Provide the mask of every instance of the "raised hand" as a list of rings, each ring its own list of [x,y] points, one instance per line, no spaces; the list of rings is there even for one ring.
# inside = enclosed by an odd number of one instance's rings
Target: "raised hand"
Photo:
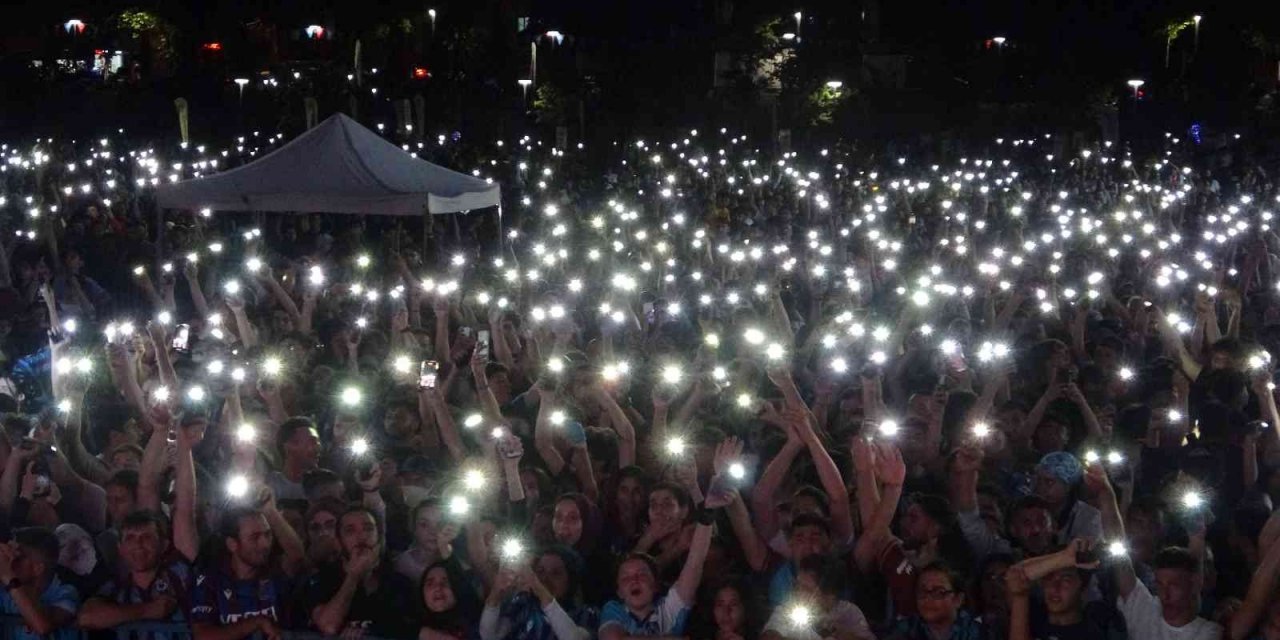
[[[876,443],[877,451],[877,476],[882,484],[899,486],[904,483],[906,474],[906,466],[899,448],[891,442],[881,440]]]
[[[713,468],[716,475],[727,473],[728,467],[740,458],[743,450],[743,443],[736,437],[730,436],[717,445],[714,456]]]

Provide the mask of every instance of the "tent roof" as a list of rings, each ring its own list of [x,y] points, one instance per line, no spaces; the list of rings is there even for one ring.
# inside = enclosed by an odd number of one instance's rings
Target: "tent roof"
[[[282,211],[406,215],[421,215],[426,209],[432,213],[450,213],[499,205],[499,186],[416,158],[343,114],[335,114],[279,149],[251,163],[227,171],[158,187],[155,197],[162,208],[210,209],[228,211]]]

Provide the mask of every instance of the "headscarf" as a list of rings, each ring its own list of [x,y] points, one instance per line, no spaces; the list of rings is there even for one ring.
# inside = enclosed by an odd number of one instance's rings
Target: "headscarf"
[[[1066,452],[1054,452],[1044,455],[1037,466],[1037,471],[1044,470],[1069,487],[1074,487],[1083,479],[1083,468],[1079,461],[1073,454]]]

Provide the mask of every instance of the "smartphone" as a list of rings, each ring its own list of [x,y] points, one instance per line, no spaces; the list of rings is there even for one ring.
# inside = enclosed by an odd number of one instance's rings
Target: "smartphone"
[[[655,323],[656,318],[654,310],[654,303],[650,302],[643,303],[643,311],[647,324],[651,325]]]
[[[564,425],[566,439],[570,444],[575,445],[581,444],[586,442],[586,436],[585,431],[581,423],[575,420],[567,420]]]
[[[186,352],[189,345],[189,338],[190,328],[188,324],[178,324],[175,330],[171,345],[174,350],[180,352]]]
[[[478,343],[476,348],[483,359],[488,361],[490,357],[490,330],[480,330],[478,333]]]
[[[437,361],[431,360],[426,360],[421,363],[420,368],[420,373],[419,384],[420,388],[431,389],[436,387],[437,377],[439,366]]]
[[[1098,562],[1099,557],[1095,549],[1091,549],[1087,551],[1077,551],[1075,555],[1075,560],[1078,565],[1086,565]]]
[[[467,326],[463,326],[460,331],[463,336],[470,337],[473,335],[474,331],[471,327]]]

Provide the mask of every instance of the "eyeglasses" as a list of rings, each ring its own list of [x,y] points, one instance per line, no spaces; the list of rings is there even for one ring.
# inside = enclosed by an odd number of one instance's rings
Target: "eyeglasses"
[[[954,590],[942,589],[931,589],[929,590],[919,592],[919,596],[934,601],[942,600],[953,594],[958,593]]]

